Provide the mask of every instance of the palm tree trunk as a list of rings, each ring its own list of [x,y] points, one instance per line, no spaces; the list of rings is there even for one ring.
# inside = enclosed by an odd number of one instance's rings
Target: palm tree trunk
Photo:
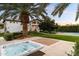
[[[23,36],[27,36],[28,32],[28,25],[29,19],[29,15],[25,13],[22,13],[22,14],[21,18],[22,16],[21,22],[22,20],[23,30]]]
[[[4,33],[6,33],[7,32],[6,23],[5,21],[4,23]]]

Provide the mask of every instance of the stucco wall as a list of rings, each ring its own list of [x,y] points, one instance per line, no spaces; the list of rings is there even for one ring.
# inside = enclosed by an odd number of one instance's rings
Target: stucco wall
[[[7,31],[12,32],[21,32],[22,30],[22,26],[20,22],[14,22],[16,23],[11,22],[10,24],[10,22],[6,22],[6,25]],[[28,24],[28,31],[31,31],[29,30],[34,31],[36,28],[36,32],[37,30],[39,33],[39,28],[37,22],[36,24],[32,24],[32,22]],[[4,29],[0,29],[0,32],[4,32]]]

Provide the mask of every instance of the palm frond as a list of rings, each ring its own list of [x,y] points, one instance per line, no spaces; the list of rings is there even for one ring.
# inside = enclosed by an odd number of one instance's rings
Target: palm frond
[[[61,16],[63,12],[70,4],[71,3],[62,3],[57,5],[52,13],[53,16],[57,15],[58,13],[60,18],[60,16]]]
[[[40,15],[43,19],[46,19],[46,14],[45,16],[42,12]]]
[[[18,3],[19,4],[13,3],[7,3],[5,4],[0,4],[0,10],[5,10],[5,12],[0,16],[3,16],[4,20],[4,22],[7,17],[11,17],[12,19],[13,20],[17,18],[17,16],[15,15],[19,14],[19,17],[20,21],[22,17],[21,16],[21,12],[23,12],[23,11],[29,14],[29,15],[33,20],[35,18],[40,19],[39,15],[40,16],[41,14],[42,18],[46,18],[45,17],[47,14],[46,10],[44,9],[50,4],[46,3],[22,3],[24,4]]]
[[[13,15],[15,16],[12,18],[13,21],[17,19],[17,15]]]
[[[75,20],[77,21],[79,17],[79,3],[78,6],[76,16]]]
[[[44,3],[41,3],[38,9],[38,14],[41,14],[41,11],[42,13],[49,4],[48,3],[42,4]]]

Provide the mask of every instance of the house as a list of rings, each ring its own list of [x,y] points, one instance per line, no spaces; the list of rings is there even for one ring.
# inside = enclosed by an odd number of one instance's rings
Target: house
[[[6,21],[4,25],[4,28],[0,29],[0,32],[4,32],[5,31],[5,27],[6,27],[6,31],[8,32],[12,32],[10,33],[15,32],[21,32],[22,30],[22,26],[20,22],[17,22],[13,23],[15,22]]]
[[[14,22],[6,21],[6,25],[5,28],[6,26],[6,31],[9,32],[21,32],[22,30],[22,26],[20,22],[15,22],[17,21]],[[38,20],[31,20],[28,24],[28,31],[35,31],[39,32],[40,31],[39,28],[38,24]],[[0,32],[4,32],[5,31],[4,27],[3,29],[0,29]],[[0,23],[2,23],[1,21]]]
[[[39,26],[39,21],[35,19],[36,20],[31,20],[28,25],[28,31],[35,31],[39,32],[40,31]]]

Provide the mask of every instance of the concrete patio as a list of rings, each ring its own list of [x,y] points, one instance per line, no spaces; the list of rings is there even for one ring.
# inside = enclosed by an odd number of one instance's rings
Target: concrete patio
[[[37,39],[37,43],[38,42],[44,45],[44,48],[40,50],[40,51],[44,53],[43,56],[67,56],[67,53],[70,53],[71,49],[72,51],[72,46],[74,46],[74,43],[72,42],[65,41],[54,39],[47,38],[39,37],[30,37],[32,38],[28,38],[20,40],[6,41],[8,42],[4,41],[2,41],[1,40],[0,45],[11,43],[23,41],[31,40],[36,42]],[[45,43],[41,42],[42,38]],[[44,41],[44,38],[46,40],[50,40],[46,42],[47,41]],[[53,42],[50,44],[48,43]],[[39,56],[40,56],[40,55],[39,54]]]

